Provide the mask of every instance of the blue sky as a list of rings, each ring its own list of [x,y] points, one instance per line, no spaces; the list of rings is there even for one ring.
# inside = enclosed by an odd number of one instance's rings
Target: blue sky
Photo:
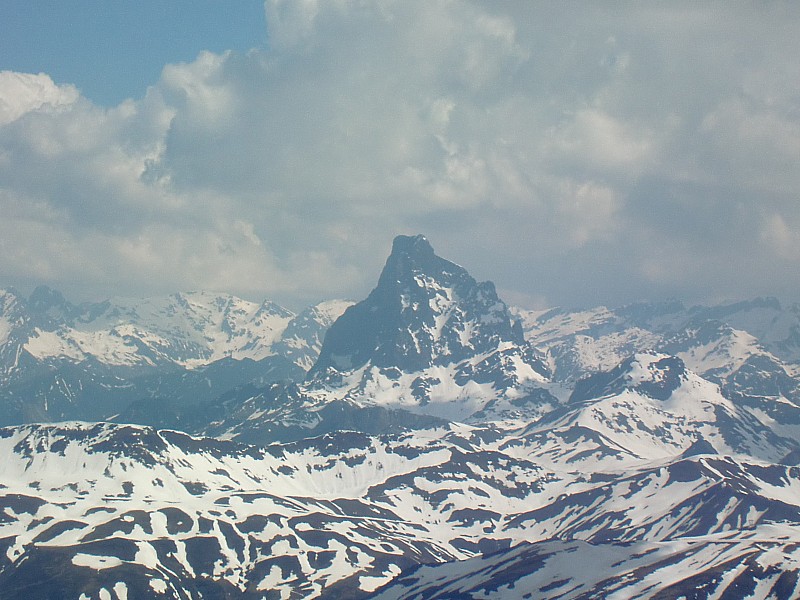
[[[33,73],[46,72],[56,83],[74,83],[86,97],[101,105],[115,105],[127,98],[141,98],[148,86],[156,82],[165,63],[192,62],[202,50],[244,52],[267,45],[263,2],[256,0],[139,0],[133,2],[98,0],[4,0],[0,4],[0,69]]]
[[[800,3],[620,3],[466,0],[280,0],[223,2],[5,2],[0,10],[0,287],[51,284],[75,300],[205,289],[276,301],[295,308],[333,297],[361,298],[373,287],[395,235],[424,233],[441,255],[465,266],[477,279],[492,279],[505,300],[528,307],[613,305],[672,296],[691,303],[774,295],[795,303],[800,296]]]

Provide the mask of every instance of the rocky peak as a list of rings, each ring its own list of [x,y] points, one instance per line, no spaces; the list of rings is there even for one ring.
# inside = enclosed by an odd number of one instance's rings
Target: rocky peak
[[[500,346],[504,342],[525,345],[520,328],[516,327],[506,305],[499,299],[491,282],[478,283],[463,267],[437,256],[425,236],[417,235],[395,237],[392,250],[375,288],[365,300],[349,308],[329,329],[317,364],[311,374],[331,368],[341,371],[356,369],[368,363],[380,368],[396,367],[408,373],[437,364],[451,364]]]
[[[27,305],[29,311],[34,315],[38,323],[46,328],[67,322],[73,317],[76,311],[76,307],[66,300],[64,296],[57,290],[42,285],[35,288],[28,300]]]

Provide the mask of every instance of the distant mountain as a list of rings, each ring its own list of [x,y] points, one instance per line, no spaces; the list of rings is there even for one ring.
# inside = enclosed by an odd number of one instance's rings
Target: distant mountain
[[[273,381],[300,379],[317,357],[326,328],[350,303],[332,300],[309,308],[297,315],[269,301],[258,304],[227,295],[199,292],[144,299],[116,299],[73,306],[59,292],[41,286],[26,300],[12,290],[0,292],[0,423],[12,423],[74,419],[105,420],[122,411],[133,417],[144,403],[167,403],[173,412],[213,398],[247,382],[265,385]],[[127,409],[137,401],[140,408]]]
[[[694,372],[720,387],[723,396],[746,409],[767,427],[784,436],[800,441],[800,345],[800,304],[784,309],[775,299],[757,299],[752,301],[714,307],[695,307],[687,309],[679,302],[636,304],[612,310],[602,307],[586,311],[555,309],[547,311],[514,311],[522,321],[526,338],[543,352],[556,381],[572,386],[574,382],[591,374],[609,370],[635,353],[646,352],[675,356]]]
[[[76,363],[91,358],[102,364],[113,366],[145,366],[169,364],[190,367],[206,365],[222,358],[259,360],[275,354],[270,347],[278,341],[295,314],[271,302],[253,303],[228,295],[200,292],[175,294],[161,298],[133,299],[118,298],[99,303],[75,307],[66,302],[58,292],[38,287],[27,302],[34,326],[28,331],[24,349],[39,360],[70,359]]]
[[[424,236],[398,236],[374,290],[362,301],[351,306],[328,328],[318,359],[303,383],[260,389],[243,388],[204,406],[209,415],[216,415],[207,427],[184,426],[185,431],[262,443],[324,433],[345,427],[376,433],[414,428],[440,420],[478,422],[495,419],[512,419],[531,416],[554,400],[545,388],[549,383],[549,374],[543,358],[523,336],[523,331],[489,282],[478,283],[461,267],[437,256]]]
[[[398,236],[374,290],[361,303],[322,303],[295,315],[268,302],[256,305],[227,296],[200,293],[73,306],[58,293],[41,287],[27,300],[10,290],[0,295],[0,416],[7,423],[69,419],[114,421],[25,424],[0,428],[0,598],[37,598],[493,598],[746,598],[787,600],[800,597],[800,352],[800,311],[768,298],[716,307],[687,307],[675,301],[576,311],[509,309],[491,283],[477,283],[464,268],[437,256],[424,236]]]
[[[791,376],[796,376],[800,370],[800,303],[784,309],[777,300],[768,298],[720,306],[687,308],[678,301],[633,304],[614,309],[600,307],[588,310],[571,310],[559,308],[537,311],[514,309],[514,313],[522,322],[526,337],[547,353],[552,371],[557,380],[574,380],[590,372],[609,367],[636,351],[670,351],[681,354],[691,368],[701,373],[709,372],[720,367],[734,369],[753,355],[767,356],[785,366]]]
[[[488,409],[497,416],[518,414],[518,403],[550,378],[547,367],[533,346],[524,339],[522,330],[498,296],[491,282],[478,283],[461,267],[437,256],[424,236],[398,236],[375,288],[365,300],[350,307],[329,329],[317,363],[310,372],[309,387],[353,401],[409,410],[438,417],[465,421],[478,412],[484,420]]]

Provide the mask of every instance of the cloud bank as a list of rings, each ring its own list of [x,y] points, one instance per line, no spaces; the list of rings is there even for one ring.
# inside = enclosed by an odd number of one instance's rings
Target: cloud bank
[[[439,253],[460,262],[480,278],[493,278],[507,299],[527,305],[589,305],[674,296],[693,301],[771,294],[800,299],[800,73],[799,10],[787,2],[758,7],[723,3],[608,6],[585,3],[270,0],[264,4],[270,48],[246,53],[202,53],[191,63],[167,65],[143,96],[109,107],[93,105],[72,86],[58,86],[45,74],[0,73],[0,276],[4,281],[42,282],[87,295],[140,294],[203,288],[274,299],[294,306],[334,296],[358,297],[372,286],[395,234],[425,232]]]

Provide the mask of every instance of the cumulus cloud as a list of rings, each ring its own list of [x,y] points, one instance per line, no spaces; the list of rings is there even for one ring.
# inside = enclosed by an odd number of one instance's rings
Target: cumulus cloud
[[[38,74],[17,73],[10,71],[0,71],[0,89],[2,93],[0,97],[0,126],[16,120],[26,113],[39,110],[50,111],[65,109],[79,98],[79,93],[73,85],[57,86],[48,75],[42,73]]]
[[[691,299],[773,293],[797,298],[800,288],[783,276],[799,263],[794,225],[800,222],[800,88],[796,62],[798,10],[782,4],[763,8],[719,3],[612,7],[579,3],[448,1],[269,0],[264,4],[270,48],[246,53],[201,53],[193,62],[167,65],[145,94],[113,107],[93,106],[71,86],[57,86],[47,76],[0,72],[0,261],[0,277],[64,285],[69,282],[107,293],[141,293],[207,287],[296,304],[334,296],[358,297],[371,286],[396,233],[426,232],[439,252],[458,261],[483,278],[493,278],[510,297],[551,304],[615,303],[670,294]]]

